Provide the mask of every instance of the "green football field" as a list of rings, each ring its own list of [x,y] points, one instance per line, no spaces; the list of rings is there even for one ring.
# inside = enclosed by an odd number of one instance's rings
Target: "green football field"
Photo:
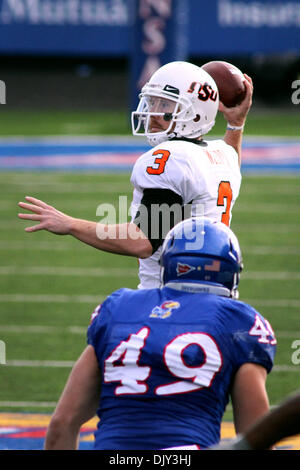
[[[103,253],[85,245],[70,237],[56,236],[47,232],[25,233],[24,228],[28,223],[17,219],[17,202],[29,193],[54,205],[61,210],[78,217],[97,220],[96,211],[98,205],[104,202],[113,203],[117,208],[119,195],[131,197],[129,174],[115,174],[5,173],[0,176],[2,195],[0,207],[1,215],[0,247],[1,253],[1,294],[0,339],[5,342],[7,365],[1,365],[0,408],[4,411],[52,411],[70,371],[70,367],[85,346],[85,333],[94,307],[112,291],[124,286],[135,288],[137,284],[137,259]],[[240,240],[245,266],[240,285],[240,299],[251,303],[270,321],[277,336],[278,350],[274,370],[268,378],[268,390],[271,404],[275,404],[291,392],[299,388],[300,363],[295,344],[300,351],[300,334],[299,317],[300,301],[299,282],[300,248],[299,244],[300,226],[299,200],[300,196],[299,176],[260,177],[244,176],[240,197],[235,207],[232,226]],[[230,406],[226,417],[231,416]]]
[[[130,114],[127,110],[113,111],[86,111],[22,110],[14,110],[7,108],[1,108],[0,119],[0,136],[13,136],[17,135],[32,136],[41,135],[45,136],[54,135],[125,135],[131,134]],[[290,106],[283,110],[261,109],[250,112],[247,118],[246,131],[247,135],[257,135],[262,136],[266,135],[299,137],[299,106]],[[225,121],[222,115],[218,113],[213,132],[217,135],[222,135],[224,131]]]
[[[31,225],[17,218],[17,203],[27,195],[35,196],[74,216],[97,221],[97,205],[106,202],[118,206],[119,196],[127,196],[130,204],[131,190],[128,174],[36,172],[5,172],[0,174],[1,199],[0,204],[0,348],[6,347],[6,365],[0,364],[0,411],[52,412],[59,397],[72,365],[86,344],[86,330],[95,306],[114,290],[124,286],[134,288],[138,284],[136,259],[103,253],[85,245],[70,237],[56,236],[47,232],[26,233],[23,227]],[[232,227],[239,238],[244,258],[244,269],[240,284],[240,299],[251,303],[269,320],[277,336],[278,348],[274,369],[269,376],[267,384],[271,405],[275,405],[290,393],[300,388],[300,292],[299,288],[300,274],[300,174],[252,176],[245,173],[239,198],[234,208]],[[31,135],[38,129],[41,135],[47,127],[48,133],[67,134],[66,127],[60,127],[60,119],[50,118],[52,128],[43,119],[43,115],[25,118],[7,113],[1,117],[4,135],[20,134]],[[256,121],[249,119],[249,134],[265,134],[298,136],[298,118],[268,117],[261,123],[259,115]],[[76,122],[76,114],[70,114],[73,124],[64,115],[63,126],[69,123],[70,134],[84,128],[84,116]],[[118,128],[119,134],[128,132],[126,119]],[[223,419],[232,419],[230,405]],[[99,133],[100,129],[96,125],[90,133]],[[112,123],[118,116],[112,116]],[[89,133],[87,128],[82,133]]]

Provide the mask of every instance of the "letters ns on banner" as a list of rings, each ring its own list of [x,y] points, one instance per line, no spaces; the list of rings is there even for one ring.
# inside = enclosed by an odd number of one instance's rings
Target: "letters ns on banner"
[[[6,86],[4,81],[0,80],[0,104],[6,104]]]

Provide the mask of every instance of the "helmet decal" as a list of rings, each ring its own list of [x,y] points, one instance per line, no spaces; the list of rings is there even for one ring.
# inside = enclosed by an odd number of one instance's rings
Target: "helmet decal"
[[[220,270],[221,263],[220,260],[213,260],[212,264],[206,264],[204,267],[205,270],[208,271],[212,271],[219,272]]]
[[[176,95],[180,95],[178,94],[180,93],[178,88],[172,86],[167,84],[167,86],[166,84],[163,90],[174,94]]]
[[[198,91],[198,98],[202,101],[206,101],[209,99],[213,100],[211,101],[216,101],[217,99],[218,93],[216,89],[214,89],[207,83],[202,84],[198,82],[192,82],[188,90],[186,91],[189,93],[193,93],[195,90],[195,86],[199,84]]]
[[[196,269],[196,268],[187,264],[183,264],[179,262],[178,261],[176,271],[178,276],[185,275],[183,274],[187,274],[192,271]]]

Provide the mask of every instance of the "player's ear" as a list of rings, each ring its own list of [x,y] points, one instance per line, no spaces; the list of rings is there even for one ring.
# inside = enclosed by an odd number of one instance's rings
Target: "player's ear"
[[[218,110],[221,112],[223,112],[226,108],[224,104],[220,101],[219,102],[219,106]]]

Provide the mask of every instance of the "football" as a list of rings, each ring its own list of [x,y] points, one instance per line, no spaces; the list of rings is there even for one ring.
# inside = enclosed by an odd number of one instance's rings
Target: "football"
[[[244,98],[246,94],[246,87],[244,83],[245,79],[242,72],[235,66],[227,62],[221,61],[212,61],[203,65],[202,67],[215,81],[219,91],[219,98],[222,103],[227,107],[233,107],[241,103]]]

